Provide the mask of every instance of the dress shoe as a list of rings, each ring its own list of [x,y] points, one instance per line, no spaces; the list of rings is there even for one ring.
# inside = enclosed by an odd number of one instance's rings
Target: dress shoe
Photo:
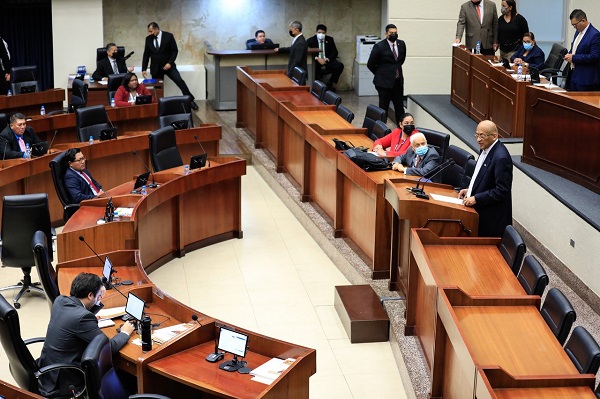
[[[196,111],[200,109],[199,108],[197,104],[193,101],[192,101],[190,105],[191,108]]]

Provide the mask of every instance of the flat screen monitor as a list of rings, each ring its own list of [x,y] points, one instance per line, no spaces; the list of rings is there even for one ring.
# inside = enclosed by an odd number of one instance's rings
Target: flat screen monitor
[[[125,312],[140,322],[142,320],[145,304],[145,302],[134,294],[129,291],[125,310]]]
[[[137,177],[135,182],[134,185],[134,190],[135,190],[145,185],[147,185],[148,179],[150,175],[150,172],[145,172]]]
[[[117,128],[113,127],[110,128],[102,129],[100,133],[100,138],[99,136],[100,141],[112,140],[117,138]]]
[[[204,154],[196,155],[191,157],[190,162],[190,170],[201,168],[205,166],[206,164],[207,159],[207,155],[206,153]]]
[[[43,141],[43,142],[36,143],[31,145],[31,150],[32,156],[37,157],[45,155],[48,151],[49,146],[47,141]]]
[[[151,104],[152,102],[152,95],[142,95],[140,96],[136,96],[136,105],[140,105]]]
[[[218,349],[232,354],[235,356],[245,357],[247,348],[248,335],[222,327],[221,326],[220,331]]]
[[[109,258],[110,257],[106,256],[103,269],[103,277],[105,277],[107,282],[110,282],[111,280],[111,276],[113,268],[112,263]]]

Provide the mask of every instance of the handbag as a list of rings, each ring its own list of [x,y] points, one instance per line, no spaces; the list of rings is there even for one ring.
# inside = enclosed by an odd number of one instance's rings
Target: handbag
[[[345,151],[351,148],[352,148],[356,147],[349,141],[342,141],[336,138],[333,138],[333,142],[334,140],[336,150],[341,151]]]

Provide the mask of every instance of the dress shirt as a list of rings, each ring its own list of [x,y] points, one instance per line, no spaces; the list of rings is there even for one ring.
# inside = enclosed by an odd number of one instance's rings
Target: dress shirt
[[[298,38],[303,34],[301,33],[299,34],[293,38],[291,45],[293,46],[293,45]]]
[[[487,156],[492,148],[498,142],[498,138],[495,142],[486,149],[481,152],[478,158],[476,166],[467,191],[466,197],[470,197],[473,186],[477,176]]]
[[[90,188],[92,190],[93,194],[97,196],[98,195],[98,191],[97,187],[93,184],[92,179],[88,176],[84,175],[84,172],[79,172],[73,169],[76,173],[78,175],[83,179]]]

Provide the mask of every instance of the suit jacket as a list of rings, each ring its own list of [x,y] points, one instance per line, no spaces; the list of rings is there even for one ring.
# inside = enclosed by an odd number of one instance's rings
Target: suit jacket
[[[483,23],[481,23],[478,17],[476,7],[471,1],[468,1],[461,6],[458,19],[456,33],[456,38],[461,39],[465,30],[465,44],[467,48],[472,49],[476,48],[476,43],[480,40],[482,49],[491,49],[494,43],[498,43],[498,18],[496,4],[489,0],[481,0],[484,4],[484,10]]]
[[[401,79],[403,85],[403,75],[402,66],[406,57],[406,47],[405,42],[397,39],[396,43],[398,54],[397,60],[394,59],[394,55],[390,47],[388,40],[385,39],[374,45],[368,60],[367,66],[374,75],[373,83],[377,87],[385,88],[389,89],[394,87],[396,76],[396,69],[399,73],[399,79]]]
[[[427,177],[428,174],[440,164],[441,158],[435,148],[429,145],[428,146],[429,149],[421,161],[418,167],[413,167],[416,154],[411,146],[405,153],[394,158],[392,163],[400,163],[405,166],[409,166],[406,170],[406,175],[420,176]],[[439,182],[441,177],[439,174],[431,181]]]
[[[590,24],[586,33],[577,47],[577,52],[572,56],[572,61],[576,68],[571,70],[571,74],[570,78],[571,84],[576,84],[581,86],[596,85],[600,84],[600,33],[595,27]],[[571,46],[570,54],[572,53],[573,45],[580,32],[577,32]]]
[[[148,35],[145,40],[145,47],[142,62],[142,72],[147,69],[149,60],[151,61],[150,66],[150,71],[153,78],[165,76],[164,75],[163,67],[168,63],[174,68],[176,67],[175,61],[178,54],[178,49],[173,33],[162,31],[160,47],[157,49],[154,44],[155,35]]]
[[[279,52],[284,53],[289,53],[289,56],[287,72],[287,76],[291,78],[293,70],[296,66],[301,68],[308,73],[307,61],[308,47],[306,40],[304,35],[300,35],[295,41],[291,47],[287,47],[279,48]]]
[[[83,200],[95,198],[92,190],[89,185],[75,170],[68,168],[63,179],[63,184],[71,199],[71,203],[78,204]],[[98,182],[94,180],[90,173],[85,168],[84,171],[88,176],[99,190],[103,188]]]
[[[545,61],[545,55],[543,51],[539,46],[535,45],[529,52],[527,56],[523,56],[525,50],[522,43],[520,44],[515,54],[510,58],[511,62],[516,58],[521,58],[523,61],[528,63],[530,68],[531,67],[538,69],[538,70],[543,69],[543,65]]]
[[[476,202],[474,209],[479,213],[479,236],[486,237],[501,237],[506,226],[512,224],[512,208],[511,189],[513,177],[513,165],[511,157],[507,149],[499,140],[490,150],[474,181],[471,194],[475,197]]]
[[[326,58],[332,61],[338,59],[338,51],[333,37],[326,35],[325,38],[325,52]],[[315,35],[306,40],[309,48],[319,48],[318,40],[316,35]]]
[[[113,68],[108,56],[97,62],[97,67],[93,74],[92,73],[92,78],[97,81],[101,80],[109,75],[114,74]],[[124,57],[118,57],[116,60],[117,66],[119,73],[124,73],[128,72],[126,64]]]
[[[54,302],[43,348],[38,363],[41,367],[56,363],[80,363],[83,352],[92,339],[103,332],[99,329],[97,320],[95,315],[86,309],[78,298],[65,296],[58,296]],[[41,391],[47,393],[59,388],[65,394],[68,390],[68,386],[72,383],[76,388],[84,385],[81,374],[75,371],[61,370],[44,374],[40,379],[39,383]],[[110,340],[113,354],[126,344],[129,338],[126,333],[119,333]]]
[[[247,50],[251,50],[251,46],[259,44],[256,40],[257,39],[248,39],[246,42],[246,48]],[[273,44],[272,40],[268,38],[266,38],[264,44]]]
[[[12,129],[8,125],[0,134],[0,151],[2,151],[2,156],[6,159],[23,158],[24,154],[21,150],[18,142]],[[31,127],[27,126],[23,135],[23,139],[25,143],[30,145],[41,142],[39,138]],[[6,147],[6,153],[3,152]]]

